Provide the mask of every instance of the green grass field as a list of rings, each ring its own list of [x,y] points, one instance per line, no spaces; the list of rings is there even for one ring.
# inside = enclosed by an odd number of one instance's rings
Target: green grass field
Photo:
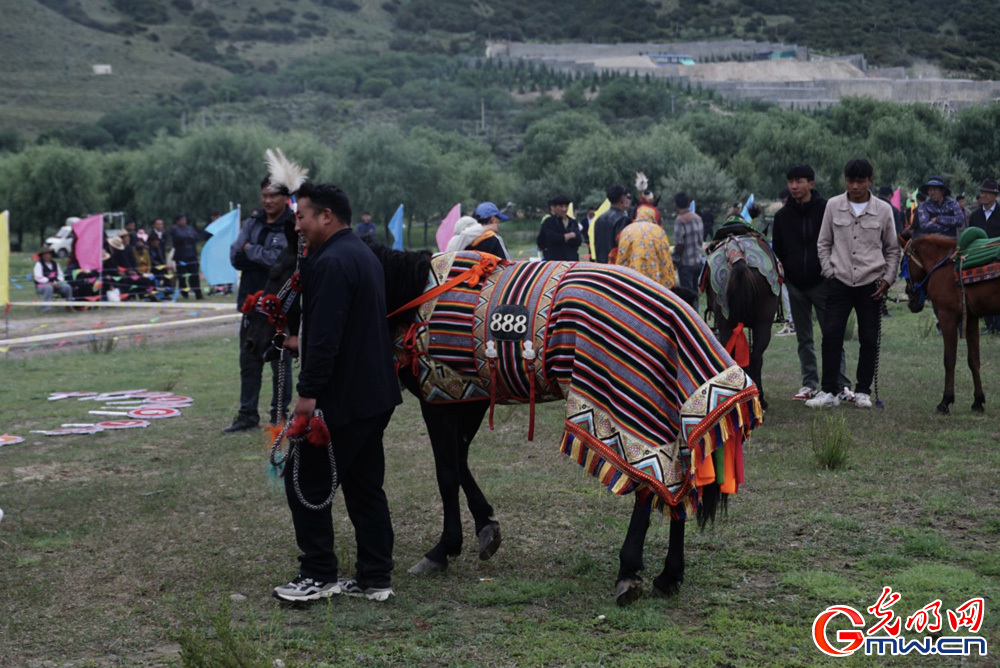
[[[774,338],[763,369],[771,407],[746,449],[746,484],[713,529],[688,529],[686,580],[678,599],[644,598],[630,608],[617,609],[612,599],[618,552],[628,521],[632,500],[613,497],[556,450],[564,406],[540,405],[535,442],[526,442],[527,410],[498,406],[495,432],[484,427],[473,446],[471,465],[502,523],[504,544],[488,563],[464,553],[443,576],[413,577],[404,572],[435,540],[442,520],[429,443],[413,397],[398,408],[386,435],[387,487],[396,533],[396,599],[386,604],[337,599],[305,609],[282,609],[269,592],[296,574],[296,549],[283,492],[265,475],[265,447],[258,435],[219,435],[236,410],[239,378],[234,335],[155,346],[119,346],[108,354],[82,352],[0,357],[0,432],[27,436],[27,441],[0,448],[0,649],[1,666],[178,666],[218,666],[341,666],[797,666],[834,665],[810,641],[811,621],[828,606],[842,603],[864,611],[888,585],[904,597],[892,610],[903,618],[939,597],[950,609],[977,595],[988,601],[983,630],[992,654],[966,660],[973,665],[995,665],[1000,633],[995,603],[1000,593],[1000,500],[996,490],[999,340],[984,340],[987,413],[973,415],[970,374],[960,368],[952,416],[933,414],[942,389],[941,344],[926,313],[914,316],[895,303],[885,324],[879,385],[886,410],[837,409],[853,441],[844,470],[824,470],[814,458],[810,433],[826,423],[789,396],[800,386],[794,337]],[[196,398],[182,418],[155,421],[148,429],[48,438],[28,432],[68,422],[87,422],[88,401],[46,402],[49,391],[136,389],[169,389]],[[657,518],[646,542],[647,576],[657,573],[667,546],[667,521]],[[339,494],[333,505],[339,557],[345,566],[353,563],[353,535]],[[846,665],[942,665],[940,658],[848,658]],[[474,549],[471,518],[466,515],[466,548]],[[849,369],[856,362],[856,342],[848,342]]]

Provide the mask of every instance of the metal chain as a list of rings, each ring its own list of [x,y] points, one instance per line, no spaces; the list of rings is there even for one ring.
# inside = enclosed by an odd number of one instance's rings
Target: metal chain
[[[885,408],[884,404],[880,398],[878,379],[878,375],[880,360],[882,337],[882,323],[883,311],[887,310],[886,301],[886,297],[884,294],[879,303],[877,323],[877,340],[875,360],[874,378],[875,406],[879,408]]]
[[[327,499],[320,504],[313,504],[306,500],[300,488],[299,479],[299,464],[301,459],[298,452],[306,438],[289,439],[291,444],[290,454],[293,458],[293,485],[297,496],[301,504],[308,509],[315,511],[324,509],[331,505],[336,491],[339,485],[339,481],[336,462],[333,450],[332,443],[328,442],[327,446],[331,471],[331,490]],[[322,417],[321,411],[316,412]]]

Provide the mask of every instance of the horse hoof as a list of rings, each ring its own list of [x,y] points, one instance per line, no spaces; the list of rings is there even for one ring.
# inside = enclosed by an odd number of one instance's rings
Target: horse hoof
[[[938,414],[945,415],[949,414],[950,412],[948,405],[942,403],[937,406],[936,411]]]
[[[499,523],[494,521],[486,525],[477,535],[479,543],[479,559],[484,561],[489,559],[497,552],[502,540]]]
[[[670,598],[678,595],[680,591],[680,581],[676,581],[667,583],[662,583],[657,580],[659,579],[654,579],[652,587],[653,594],[655,597]]]
[[[766,411],[768,408],[768,402],[762,398],[760,400],[761,409]]]
[[[442,564],[429,559],[424,556],[421,560],[409,568],[407,572],[413,575],[420,575],[432,573],[444,573],[447,569],[447,564]]]
[[[631,604],[638,600],[642,595],[642,585],[641,580],[630,579],[619,581],[616,586],[615,601],[620,608]]]

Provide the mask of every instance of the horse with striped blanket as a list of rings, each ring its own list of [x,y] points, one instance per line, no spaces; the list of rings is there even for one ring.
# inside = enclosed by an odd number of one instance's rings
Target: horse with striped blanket
[[[536,401],[566,400],[567,409],[560,449],[615,494],[633,494],[635,501],[628,533],[621,552],[615,599],[623,606],[641,596],[642,551],[652,508],[670,513],[670,545],[663,569],[653,582],[654,593],[675,594],[683,578],[684,520],[697,514],[702,523],[713,515],[721,493],[735,493],[743,479],[742,442],[761,419],[756,387],[728,356],[696,313],[663,287],[629,269],[586,263],[560,262],[505,263],[490,255],[467,251],[441,254],[395,251],[377,245],[372,248],[384,266],[390,327],[397,333],[396,359],[402,383],[418,398],[431,442],[444,510],[444,528],[440,539],[409,572],[443,571],[463,546],[458,490],[464,490],[475,524],[481,560],[492,556],[500,544],[500,529],[492,508],[468,467],[469,444],[496,403],[528,403],[530,440]],[[271,336],[266,327],[248,337],[264,343]]]

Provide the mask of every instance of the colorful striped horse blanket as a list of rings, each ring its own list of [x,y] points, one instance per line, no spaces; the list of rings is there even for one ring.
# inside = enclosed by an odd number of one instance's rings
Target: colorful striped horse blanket
[[[472,284],[461,283],[421,305],[406,335],[397,339],[396,355],[398,364],[412,364],[427,402],[488,401],[495,403],[531,403],[565,398],[567,410],[560,449],[617,494],[637,493],[651,506],[685,518],[697,507],[697,487],[718,481],[725,492],[735,493],[743,479],[742,442],[762,420],[757,388],[727,354],[698,315],[664,287],[630,269],[610,265],[564,262],[526,262],[502,265]],[[427,291],[479,266],[485,254],[464,251],[433,256]]]

